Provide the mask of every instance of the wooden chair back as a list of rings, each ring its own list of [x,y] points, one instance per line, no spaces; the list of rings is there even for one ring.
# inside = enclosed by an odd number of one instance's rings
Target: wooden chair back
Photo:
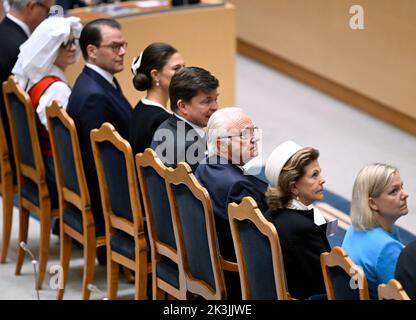
[[[181,299],[183,290],[180,289],[179,272],[179,260],[173,228],[170,206],[166,189],[165,179],[168,172],[172,171],[172,168],[166,167],[151,148],[147,148],[144,152],[136,155],[136,161],[137,173],[139,177],[141,192],[147,224],[152,259],[152,285],[153,299],[155,300],[164,298],[165,292],[177,299]]]
[[[387,284],[380,284],[378,287],[378,296],[379,300],[410,300],[410,298],[405,291],[399,281],[395,279],[391,279]]]
[[[252,299],[259,300],[271,299],[288,300],[291,298],[287,290],[285,273],[279,237],[275,227],[272,223],[266,220],[252,197],[244,197],[240,204],[232,203],[228,206],[229,219],[238,265],[243,299],[248,300]]]
[[[147,245],[142,210],[139,195],[137,178],[131,146],[126,140],[122,138],[110,123],[104,123],[100,128],[91,130],[91,142],[98,178],[106,229],[108,298],[112,299],[116,297],[118,281],[119,264],[135,271],[135,298],[142,300],[147,296],[147,273],[151,270],[147,260]],[[132,249],[124,251],[126,247]]]
[[[0,263],[5,263],[8,253],[10,241],[12,224],[13,198],[14,194],[17,190],[17,187],[15,179],[14,164],[13,152],[12,147],[10,150],[6,134],[11,135],[8,125],[7,128],[3,125],[3,121],[8,124],[7,114],[5,110],[0,110],[0,183],[0,192],[2,196],[3,216],[2,245],[0,249]],[[3,95],[0,99],[4,99]],[[2,118],[6,115],[6,119]],[[6,129],[9,131],[7,134]],[[1,107],[4,104],[0,104]]]
[[[28,224],[29,212],[38,216],[40,221],[41,233],[39,251],[39,270],[37,287],[41,288],[45,274],[49,251],[51,223],[51,217],[58,216],[57,203],[57,199],[51,198],[46,176],[44,161],[41,150],[36,120],[36,116],[29,96],[18,84],[14,76],[10,76],[7,81],[3,83],[3,89],[6,109],[8,117],[15,161],[16,165],[16,175],[19,197],[19,209],[20,213],[19,226],[20,230],[19,235],[19,243],[27,240]],[[20,274],[21,269],[26,251],[19,247],[18,249],[15,274]]]
[[[328,300],[369,300],[369,294],[367,281],[363,270],[352,261],[344,250],[340,247],[336,246],[329,252],[322,253],[320,257],[322,271]]]
[[[226,292],[225,283],[217,237],[211,200],[206,189],[201,186],[194,176],[191,167],[186,163],[182,162],[172,171],[167,172],[166,179],[166,184],[172,216],[174,231],[180,260],[179,267],[180,272],[185,276],[180,278],[185,282],[186,292],[183,298],[186,299],[189,293],[196,294],[210,300],[217,299],[226,299]]]
[[[84,249],[84,271],[82,295],[82,299],[89,299],[90,293],[87,285],[93,281],[95,267],[96,247],[105,245],[105,236],[100,236],[96,237],[96,231],[93,214],[91,210],[91,202],[83,165],[77,131],[73,120],[62,107],[58,101],[54,101],[46,110],[49,136],[53,155],[56,179],[59,198],[60,217],[61,253],[61,266],[65,275],[63,288],[58,290],[58,299],[62,299],[69,272],[69,263],[71,252],[71,239],[74,239],[83,245]]]

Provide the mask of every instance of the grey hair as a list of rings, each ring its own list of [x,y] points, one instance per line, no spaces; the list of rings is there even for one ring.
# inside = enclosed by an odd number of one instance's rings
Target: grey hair
[[[33,0],[11,0],[10,2],[9,0],[10,6],[10,8],[18,12],[19,12],[23,11],[30,2],[33,2]],[[36,2],[44,3],[44,0],[38,0]]]
[[[386,190],[392,179],[395,174],[398,173],[398,169],[392,166],[385,164],[376,163],[368,165],[361,169],[356,178],[353,187],[351,207],[351,221],[354,228],[361,230],[369,230],[379,226],[379,224],[377,219],[378,213],[370,208],[369,203],[369,198],[376,198],[380,196],[382,192]]]
[[[240,114],[244,114],[244,112],[241,108],[237,107],[226,107],[218,110],[212,114],[208,122],[207,127],[207,143],[208,155],[209,157],[213,156],[217,154],[217,138],[226,135],[229,129],[229,126],[233,119],[234,119]]]

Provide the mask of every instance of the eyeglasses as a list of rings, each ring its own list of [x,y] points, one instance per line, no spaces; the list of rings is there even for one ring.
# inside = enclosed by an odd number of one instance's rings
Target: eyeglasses
[[[71,48],[72,45],[75,45],[77,48],[79,44],[79,40],[78,38],[74,38],[69,40],[68,41],[61,44],[61,48],[67,49],[67,50]]]
[[[252,128],[247,128],[243,129],[240,133],[233,135],[223,136],[217,137],[220,139],[230,139],[235,137],[239,137],[243,140],[248,140],[252,138],[253,137],[257,139],[259,131],[259,128],[257,127],[250,127]]]
[[[36,1],[35,4],[38,5],[46,10],[47,16],[51,15],[50,14],[50,10],[51,8],[41,2]]]
[[[113,42],[107,45],[100,45],[97,47],[106,47],[112,49],[113,52],[116,53],[120,52],[121,47],[122,48],[125,50],[126,50],[128,43],[124,41],[124,42],[119,43],[115,42]]]

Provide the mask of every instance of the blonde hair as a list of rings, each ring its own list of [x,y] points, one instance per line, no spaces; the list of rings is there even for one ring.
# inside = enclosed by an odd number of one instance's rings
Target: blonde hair
[[[291,191],[292,186],[301,178],[305,175],[305,167],[313,161],[318,159],[319,155],[319,150],[310,147],[306,147],[297,152],[287,161],[282,169],[278,179],[277,186],[276,188],[269,186],[269,187],[266,193],[267,200],[270,210],[278,210],[286,207],[293,198]]]
[[[392,179],[395,174],[398,173],[398,169],[392,166],[385,164],[375,163],[373,164],[367,165],[360,170],[355,180],[352,193],[351,212],[351,217],[352,225],[355,229],[364,230],[372,229],[379,226],[377,218],[378,213],[370,208],[369,203],[369,198],[376,198],[380,196],[382,192],[386,190]]]

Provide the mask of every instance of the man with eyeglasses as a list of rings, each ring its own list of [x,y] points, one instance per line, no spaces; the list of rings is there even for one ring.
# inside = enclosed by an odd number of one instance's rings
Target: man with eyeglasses
[[[48,16],[50,7],[54,4],[54,0],[14,0],[10,2],[10,11],[0,23],[0,112],[1,118],[4,127],[13,171],[15,170],[15,166],[9,126],[4,105],[2,83],[7,80],[17,60],[19,52],[19,48],[28,38],[37,26]]]
[[[128,139],[130,118],[133,110],[130,104],[123,94],[119,85],[114,75],[124,70],[124,57],[127,45],[123,37],[120,24],[116,20],[110,19],[96,19],[85,25],[81,33],[79,41],[81,49],[86,65],[74,84],[73,90],[68,102],[67,111],[76,124],[84,166],[92,204],[92,209],[96,222],[96,229],[103,227],[103,219],[97,174],[94,162],[90,139],[90,131],[101,126],[105,122],[111,123],[123,138]],[[102,224],[97,226],[97,221]]]
[[[252,196],[263,213],[267,210],[265,194],[267,190],[267,183],[249,174],[245,174],[243,167],[247,162],[257,156],[258,131],[250,117],[239,108],[231,107],[218,110],[212,115],[207,126],[207,138],[208,156],[201,161],[195,173],[196,178],[209,192],[212,202],[221,255],[227,260],[236,261],[232,237],[228,219],[228,204],[233,202],[240,203],[245,196]],[[239,284],[239,277],[237,273],[225,272],[227,294],[231,299],[242,298]]]

